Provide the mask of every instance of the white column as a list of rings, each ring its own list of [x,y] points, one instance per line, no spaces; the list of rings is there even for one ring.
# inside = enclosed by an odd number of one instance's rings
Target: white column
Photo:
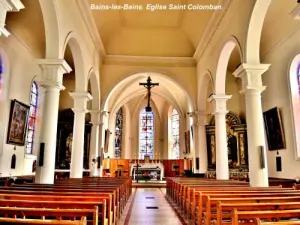
[[[242,64],[233,74],[237,77],[242,78],[242,88],[241,92],[245,94],[246,115],[247,129],[248,151],[249,175],[250,181],[250,185],[254,187],[268,187],[268,172],[266,159],[265,136],[264,131],[263,110],[262,112],[261,95],[262,91],[264,91],[266,87],[262,85],[262,81],[261,77],[264,72],[269,68],[270,64],[258,64],[254,65],[248,64]],[[265,162],[265,168],[261,168],[261,159],[263,158]],[[261,155],[261,146],[263,149],[263,155]]]
[[[207,171],[208,164],[207,151],[206,131],[206,119],[207,115],[203,112],[198,111],[197,114],[198,118],[197,119],[197,129],[198,149],[199,155],[198,153],[199,161],[199,173],[201,174],[205,174]]]
[[[20,0],[0,0],[0,36],[3,35],[6,37],[7,37],[10,35],[9,31],[5,29],[5,24],[7,12],[14,11],[19,11],[19,10],[24,8],[24,6]]]
[[[89,158],[89,162],[90,176],[96,176],[98,175],[97,171],[97,162],[98,154],[99,138],[99,134],[100,116],[100,110],[92,110],[89,112],[91,115],[91,122],[90,122],[92,125],[91,134],[90,147]],[[94,163],[93,164],[92,159],[96,159],[96,162]],[[94,169],[93,171],[93,167],[96,167],[95,171]],[[93,166],[91,165],[94,164]]]
[[[86,109],[87,101],[91,100],[93,98],[92,97],[89,93],[85,92],[74,92],[70,93],[70,95],[74,100],[74,108],[72,109],[74,113],[73,137],[71,159],[70,174],[70,178],[82,178],[83,172],[83,165],[84,147],[84,143],[85,121],[85,116],[88,111]]]
[[[42,109],[43,114],[41,120],[40,143],[44,143],[44,149],[43,166],[39,166],[40,151],[38,151],[37,157],[38,161],[38,165],[36,171],[35,183],[52,184],[54,183],[55,157],[56,153],[56,146],[57,126],[58,114],[59,100],[60,90],[64,89],[62,83],[63,73],[68,73],[72,70],[67,63],[63,60],[47,59],[42,59],[37,61],[37,65],[38,63],[42,69],[43,77],[42,81],[38,83],[44,88],[43,111]]]
[[[226,115],[228,112],[226,109],[226,102],[232,97],[229,95],[212,95],[209,100],[210,101],[214,101],[214,105],[215,125],[215,129],[216,151],[216,175],[217,179],[222,179],[226,180],[229,179],[229,173],[228,156],[227,143],[226,122]]]

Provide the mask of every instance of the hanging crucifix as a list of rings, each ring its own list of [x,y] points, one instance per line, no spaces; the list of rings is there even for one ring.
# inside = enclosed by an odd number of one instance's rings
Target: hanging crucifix
[[[155,86],[159,86],[159,83],[152,83],[152,81],[150,77],[151,76],[149,76],[146,83],[141,83],[140,81],[139,85],[141,85],[145,87],[146,89],[147,87],[148,99],[148,103],[145,109],[146,112],[152,112],[152,109],[150,105],[151,95],[151,88]]]
[[[146,89],[147,87],[147,91],[148,101],[146,108],[145,106],[146,116],[146,155],[148,156],[147,152],[148,148],[148,132],[147,128],[148,130],[148,117],[147,112],[152,112],[152,109],[150,105],[151,95],[151,88],[155,86],[159,86],[159,83],[152,83],[152,81],[150,77],[151,76],[149,76],[146,83],[141,83],[140,81],[139,85],[143,85]]]

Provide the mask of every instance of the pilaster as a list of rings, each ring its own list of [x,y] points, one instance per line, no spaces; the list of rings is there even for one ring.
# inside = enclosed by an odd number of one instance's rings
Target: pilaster
[[[97,109],[93,109],[95,110],[90,110],[89,112],[91,115],[91,122],[90,122],[92,125],[91,134],[90,147],[89,158],[89,162],[90,176],[98,176],[97,164],[97,162],[98,164],[97,159],[99,155],[98,153],[99,141],[99,135],[100,117],[101,111]],[[96,161],[96,162],[92,162],[94,158]]]
[[[207,171],[208,164],[207,157],[207,146],[206,137],[207,113],[203,111],[198,111],[196,112],[197,118],[197,136],[195,136],[198,141],[197,143],[198,151],[198,155],[195,157],[199,157],[199,170],[198,170],[200,174],[205,174]]]

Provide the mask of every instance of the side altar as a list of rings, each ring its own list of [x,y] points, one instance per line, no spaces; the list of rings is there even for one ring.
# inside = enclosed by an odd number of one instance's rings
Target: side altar
[[[249,177],[248,161],[247,138],[247,131],[246,124],[242,122],[238,115],[232,112],[228,112],[226,115],[226,120],[227,142],[228,159],[229,167],[229,175],[230,179],[234,179],[247,180]],[[213,117],[209,125],[206,126],[207,143],[208,159],[208,165],[207,178],[216,178],[216,162],[215,125],[215,118]]]

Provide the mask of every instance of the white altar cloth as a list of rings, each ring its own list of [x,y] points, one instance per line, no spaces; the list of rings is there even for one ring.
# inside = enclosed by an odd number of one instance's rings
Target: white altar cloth
[[[160,177],[160,179],[161,181],[164,176],[164,167],[162,163],[139,163],[138,166],[139,164],[139,169],[154,169],[159,168],[161,172]],[[136,164],[132,164],[130,170],[130,176],[132,175],[133,171],[137,164],[135,163]]]

